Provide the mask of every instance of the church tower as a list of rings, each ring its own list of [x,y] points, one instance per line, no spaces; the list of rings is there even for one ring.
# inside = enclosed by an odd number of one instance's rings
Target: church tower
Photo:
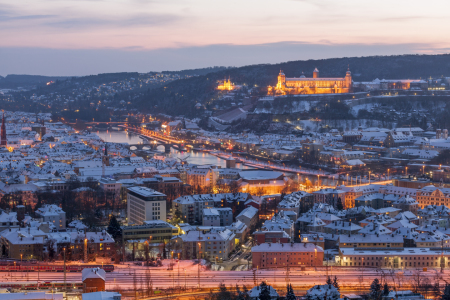
[[[347,73],[346,71],[345,82],[346,87],[345,85],[345,87],[349,89],[349,92],[351,92],[352,86],[352,79],[351,72],[348,67]]]
[[[2,146],[6,147],[7,145],[6,130],[5,121],[5,117],[4,113],[3,113],[1,129],[1,137],[0,146]]]
[[[316,67],[315,70],[313,72],[313,78],[319,78],[319,71]]]
[[[280,70],[280,72],[278,76],[277,90],[284,90],[284,89],[286,82],[286,77],[282,70]]]
[[[102,164],[105,166],[110,166],[110,159],[108,155],[107,145],[105,142],[105,148],[104,155],[102,157]]]

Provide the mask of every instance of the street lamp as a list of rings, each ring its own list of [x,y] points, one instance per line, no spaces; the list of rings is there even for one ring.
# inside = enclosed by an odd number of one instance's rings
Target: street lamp
[[[66,257],[65,252],[66,254],[66,249],[64,246],[63,250],[64,256],[64,291],[66,291]]]
[[[201,244],[199,241],[198,246],[198,288],[200,288],[200,266],[201,260],[200,262],[201,250]]]
[[[386,170],[388,171],[388,181],[390,177],[390,169]]]

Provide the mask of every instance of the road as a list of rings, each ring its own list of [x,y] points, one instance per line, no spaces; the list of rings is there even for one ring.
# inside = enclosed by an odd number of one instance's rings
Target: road
[[[252,288],[255,282],[259,283],[264,280],[269,284],[279,288],[284,288],[287,281],[294,285],[296,290],[306,290],[316,284],[324,284],[328,273],[324,270],[318,271],[313,270],[305,271],[291,269],[286,277],[286,269],[270,270],[261,270],[255,271],[255,278],[252,271],[208,271],[202,269],[200,273],[200,287],[205,288],[216,288],[222,283],[228,286],[245,285]],[[193,266],[187,269],[182,268],[178,269],[176,264],[173,270],[169,271],[164,268],[150,268],[140,267],[118,268],[113,272],[107,274],[106,289],[133,289],[135,280],[138,288],[145,288],[148,281],[152,281],[153,289],[163,289],[181,287],[193,288],[198,286],[197,266]],[[391,274],[387,271],[382,271],[374,269],[355,269],[328,271],[329,276],[337,276],[342,292],[366,292],[374,278],[385,278],[391,286],[401,286],[401,289],[410,289],[417,279],[418,273],[422,281],[426,276],[433,285],[437,277],[442,286],[450,280],[450,269],[443,273],[433,270],[426,272],[410,270]],[[9,273],[0,273],[0,281],[4,282],[11,281],[35,281],[39,278],[40,282],[49,281],[63,281],[63,273],[46,273],[26,272]],[[81,281],[81,273],[67,273],[67,281]]]

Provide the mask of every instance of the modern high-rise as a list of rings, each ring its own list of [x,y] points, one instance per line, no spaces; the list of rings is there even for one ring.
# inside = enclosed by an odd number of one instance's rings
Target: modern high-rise
[[[127,210],[128,224],[141,224],[145,221],[154,220],[166,220],[166,195],[162,193],[156,191],[149,188],[137,186],[128,188],[127,197]]]

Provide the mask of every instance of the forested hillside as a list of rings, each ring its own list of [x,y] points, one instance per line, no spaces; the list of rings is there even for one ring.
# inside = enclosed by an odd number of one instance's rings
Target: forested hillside
[[[360,57],[326,59],[320,60],[294,61],[276,64],[253,65],[225,70],[182,80],[175,81],[162,88],[158,88],[148,91],[135,105],[144,110],[179,115],[195,115],[194,105],[198,102],[206,105],[217,96],[215,89],[218,80],[230,77],[235,84],[246,84],[251,87],[256,85],[262,87],[276,84],[278,72],[282,69],[287,77],[300,77],[304,71],[305,76],[310,77],[315,67],[319,69],[321,77],[344,77],[348,66],[352,72],[354,81],[369,81],[376,78],[383,79],[416,79],[430,77],[450,76],[450,55],[413,55]]]

